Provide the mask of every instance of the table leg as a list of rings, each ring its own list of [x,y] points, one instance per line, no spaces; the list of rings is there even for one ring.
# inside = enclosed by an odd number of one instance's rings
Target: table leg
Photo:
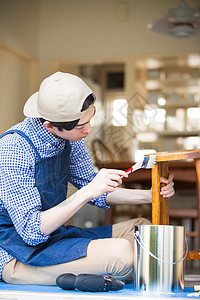
[[[164,198],[162,195],[161,198],[161,224],[165,225],[169,225],[169,198]],[[162,162],[160,166],[160,176],[167,178],[168,178],[168,162]],[[166,185],[163,183],[161,183],[161,188]]]
[[[152,224],[155,225],[159,225],[160,223],[160,163],[156,163],[153,169],[152,170]]]
[[[195,159],[194,162],[195,160],[195,165],[197,176],[198,181],[197,184],[197,202],[198,218],[198,246],[200,250],[200,159]]]

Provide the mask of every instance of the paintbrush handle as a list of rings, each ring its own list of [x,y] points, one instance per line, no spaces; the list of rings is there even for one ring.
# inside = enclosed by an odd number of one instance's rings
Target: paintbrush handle
[[[124,171],[128,174],[128,175],[132,173],[133,171],[133,166],[128,169]],[[119,177],[124,178],[124,176],[122,175]]]
[[[138,162],[129,168],[130,169],[125,170],[125,171],[128,175],[132,173],[140,168],[141,168],[141,162],[142,161]]]
[[[138,162],[129,168],[130,169],[125,170],[125,171],[128,175],[139,169],[141,166],[141,161]],[[120,177],[123,178],[123,176]]]
[[[124,171],[128,174],[128,175],[132,173],[133,171],[133,166],[128,169]]]

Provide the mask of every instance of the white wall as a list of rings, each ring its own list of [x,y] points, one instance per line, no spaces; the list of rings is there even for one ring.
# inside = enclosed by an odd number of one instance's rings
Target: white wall
[[[11,126],[21,121],[24,117],[22,112],[24,104],[30,92],[30,66],[31,62],[18,55],[14,52],[12,52],[5,48],[0,47],[0,133],[2,133],[6,130]]]
[[[176,39],[172,37],[157,34],[147,30],[146,25],[151,22],[163,17],[163,13],[166,9],[177,6],[179,0],[69,0],[0,0],[0,43],[10,47],[34,58],[38,58],[41,66],[41,79],[52,71],[52,61],[58,60],[105,59],[120,57],[148,55],[200,52],[200,44],[199,39],[195,37],[188,39]],[[127,15],[122,22],[117,21],[116,14],[116,8],[119,3],[125,3],[127,6]],[[189,6],[199,8],[199,0],[186,0]]]
[[[23,90],[23,83],[28,82],[31,88],[29,91],[31,93],[37,90],[40,81],[47,76],[53,71],[53,62],[58,61],[69,62],[74,61],[89,60],[97,62],[101,62],[118,59],[126,59],[131,60],[138,56],[149,55],[177,54],[182,53],[200,52],[200,39],[195,37],[183,40],[157,34],[146,29],[146,25],[151,22],[163,17],[163,10],[176,6],[179,0],[64,0],[0,0],[0,44],[11,50],[16,57],[16,63],[19,57],[29,61],[29,67],[28,75],[33,82],[30,84],[28,79],[24,80],[24,76],[23,72],[17,72],[17,78],[15,86],[20,82]],[[128,11],[123,22],[119,22],[116,17],[116,6],[122,2],[126,4]],[[1,101],[11,98],[7,93],[10,88],[10,82],[4,78],[3,85],[0,81],[4,97]],[[37,59],[39,63],[39,77],[33,76],[32,63],[33,59]],[[24,99],[13,99],[18,103],[23,103],[28,95],[28,91],[19,95]],[[187,0],[189,5],[195,7],[199,7],[199,0]],[[4,61],[3,68],[1,63],[1,74],[4,75],[4,71],[7,67],[4,59],[2,55]],[[12,85],[12,96],[18,95],[18,91]],[[132,94],[133,77],[129,76],[130,80],[129,86]],[[9,70],[12,70],[12,65],[8,62]],[[21,113],[17,119],[21,120]],[[132,64],[130,67],[132,73]]]
[[[39,58],[43,67],[41,72],[52,71],[46,69],[50,62],[58,59],[62,60],[91,59],[101,59],[118,57],[165,54],[179,53],[200,52],[200,43],[198,38],[180,39],[157,34],[147,30],[146,25],[151,22],[163,17],[163,11],[169,8],[177,6],[179,0],[124,0],[128,8],[128,12],[124,22],[118,22],[115,17],[115,9],[120,0],[41,0],[40,21],[39,54]],[[188,6],[199,7],[199,0],[187,0]]]
[[[32,58],[36,58],[38,53],[38,42],[39,20],[39,0],[0,0],[0,43],[14,49],[19,52]]]
[[[0,133],[1,133],[16,123],[21,121],[24,117],[22,112],[24,104],[27,99],[38,87],[38,83],[37,64],[35,60],[38,56],[38,46],[39,14],[39,0],[30,1],[22,0],[0,0]]]

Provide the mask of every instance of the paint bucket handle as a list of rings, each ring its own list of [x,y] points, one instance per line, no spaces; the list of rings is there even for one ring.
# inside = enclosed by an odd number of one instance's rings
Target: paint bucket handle
[[[163,263],[169,264],[173,264],[174,265],[180,263],[185,260],[186,257],[188,253],[188,245],[186,235],[185,238],[185,245],[186,251],[184,256],[177,261],[175,262],[167,262],[162,260],[157,257],[145,247],[145,245],[141,238],[139,231],[136,231],[134,234],[134,238],[135,238],[137,242],[143,250],[144,250],[151,256],[155,259]],[[138,239],[139,237],[140,239],[140,240]]]

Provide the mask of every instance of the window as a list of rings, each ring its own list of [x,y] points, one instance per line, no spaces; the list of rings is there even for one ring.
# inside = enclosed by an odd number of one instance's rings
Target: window
[[[192,107],[187,109],[187,130],[190,131],[196,131],[200,130],[200,108],[198,107]]]
[[[112,124],[115,126],[126,126],[127,124],[127,100],[125,99],[116,99],[113,101],[112,118]]]
[[[124,72],[108,72],[107,75],[107,89],[123,89],[124,87]]]
[[[167,127],[166,125],[167,130],[172,131],[179,131],[181,132],[185,130],[185,110],[183,108],[179,108],[177,109],[172,109],[168,110],[167,115]]]

